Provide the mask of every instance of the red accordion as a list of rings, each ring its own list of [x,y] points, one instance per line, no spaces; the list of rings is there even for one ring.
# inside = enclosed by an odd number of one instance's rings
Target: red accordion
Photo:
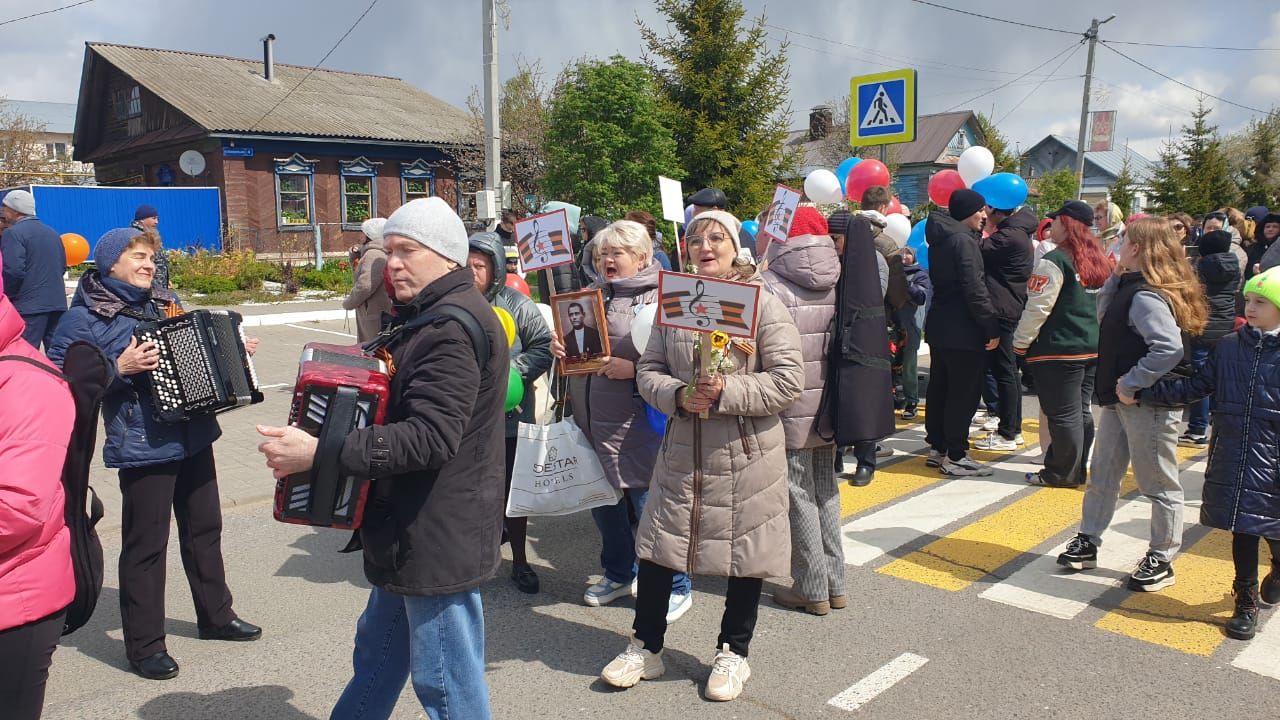
[[[361,525],[370,479],[341,475],[339,457],[345,439],[351,431],[384,422],[390,382],[386,364],[381,360],[364,354],[360,347],[310,343],[304,346],[289,419],[289,423],[319,438],[317,455],[312,469],[277,481],[274,504],[274,518],[284,522],[353,530]]]

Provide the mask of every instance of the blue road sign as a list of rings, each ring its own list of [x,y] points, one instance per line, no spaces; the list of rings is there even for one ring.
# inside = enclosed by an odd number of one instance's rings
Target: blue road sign
[[[850,144],[854,146],[889,144],[915,141],[916,119],[916,71],[909,69],[856,77],[851,80],[851,101],[853,105]]]

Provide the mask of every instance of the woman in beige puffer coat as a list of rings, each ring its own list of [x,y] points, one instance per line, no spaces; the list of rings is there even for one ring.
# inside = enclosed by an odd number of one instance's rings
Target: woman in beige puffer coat
[[[640,559],[633,641],[601,674],[608,684],[624,688],[664,673],[661,656],[673,573],[681,571],[729,577],[726,606],[705,696],[712,700],[733,700],[751,674],[746,658],[756,619],[763,579],[790,573],[790,539],[785,435],[779,413],[799,397],[805,385],[800,336],[786,308],[768,292],[760,293],[755,338],[729,345],[736,368],[722,375],[697,378],[694,393],[685,393],[695,376],[695,333],[656,326],[637,367],[637,384],[644,400],[670,417],[637,534],[635,551]],[[688,259],[702,275],[755,283],[761,282],[753,266],[737,259],[740,221],[724,211],[708,211],[695,218],[687,230]]]

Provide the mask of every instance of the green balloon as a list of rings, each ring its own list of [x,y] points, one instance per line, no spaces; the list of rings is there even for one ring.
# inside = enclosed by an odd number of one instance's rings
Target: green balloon
[[[509,412],[516,408],[522,402],[524,395],[524,388],[522,379],[518,372],[515,368],[509,368],[509,375],[506,399],[504,407],[504,412]]]

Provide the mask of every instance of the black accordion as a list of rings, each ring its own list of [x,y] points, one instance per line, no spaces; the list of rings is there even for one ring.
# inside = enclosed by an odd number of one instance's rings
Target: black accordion
[[[263,401],[255,369],[245,347],[240,315],[234,312],[217,310],[196,310],[168,319],[139,322],[134,332],[138,342],[154,341],[159,351],[159,365],[148,374],[152,403],[158,420],[171,423],[184,421],[196,416],[221,412]]]

